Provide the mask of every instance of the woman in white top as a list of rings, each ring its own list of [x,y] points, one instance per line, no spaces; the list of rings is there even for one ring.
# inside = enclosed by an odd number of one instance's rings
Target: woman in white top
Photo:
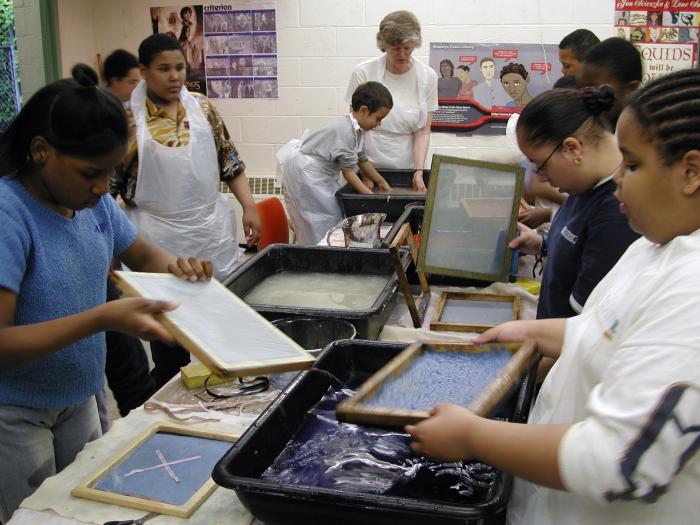
[[[349,103],[356,88],[367,81],[379,81],[389,89],[394,103],[393,109],[380,127],[368,133],[365,144],[369,159],[378,168],[413,169],[413,188],[418,191],[425,191],[423,172],[429,145],[432,114],[438,107],[437,96],[437,75],[435,71],[412,57],[413,50],[421,46],[421,32],[420,25],[415,15],[407,11],[398,11],[387,14],[381,22],[377,36],[377,46],[385,54],[359,64],[352,73],[346,97]]]
[[[570,524],[697,524],[700,488],[700,336],[698,328],[700,285],[696,270],[700,265],[700,136],[700,70],[680,70],[647,83],[632,98],[617,123],[617,135],[623,159],[615,177],[620,208],[628,217],[631,228],[645,236],[631,245],[619,261],[593,291],[580,314],[572,318],[509,322],[483,333],[474,342],[536,340],[541,354],[558,359],[545,381],[526,425],[487,420],[455,405],[440,404],[433,408],[433,417],[407,429],[412,435],[414,451],[445,460],[476,458],[517,476],[508,511],[509,524]]]

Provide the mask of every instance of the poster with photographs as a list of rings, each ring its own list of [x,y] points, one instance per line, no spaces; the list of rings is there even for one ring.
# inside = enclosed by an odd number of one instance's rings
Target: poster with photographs
[[[206,75],[207,93],[210,98],[273,99],[278,97],[276,12],[273,4],[234,3],[204,6],[204,30],[206,46]]]
[[[186,88],[190,91],[206,94],[205,69],[205,41],[203,27],[203,7],[199,5],[179,5],[177,6],[155,7],[150,8],[151,21],[153,34],[164,33],[171,35],[179,41],[182,47],[187,66]]]
[[[437,43],[431,43],[430,56],[430,66],[438,73],[438,93],[439,109],[434,113],[431,130],[436,131],[467,132],[491,135],[503,135],[510,115],[521,110],[535,96],[551,87],[561,75],[558,59],[558,45],[508,44]]]
[[[698,60],[698,43],[700,23],[700,3],[696,0],[660,0],[651,3],[647,0],[617,0],[615,4],[614,27],[613,36],[630,40],[639,48],[644,64],[643,82],[676,70],[695,67]]]
[[[190,91],[197,91],[211,98],[227,98],[250,99],[258,98],[273,99],[278,97],[276,11],[274,3],[247,3],[234,3],[150,8],[153,32],[169,33],[181,41],[188,67],[187,86]]]

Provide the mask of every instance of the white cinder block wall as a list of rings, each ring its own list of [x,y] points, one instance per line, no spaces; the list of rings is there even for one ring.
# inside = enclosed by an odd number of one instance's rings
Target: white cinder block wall
[[[216,102],[238,147],[252,177],[275,176],[275,150],[292,138],[299,137],[304,129],[317,129],[346,113],[345,92],[351,70],[357,63],[380,54],[375,45],[375,35],[380,21],[387,12],[406,8],[417,15],[423,27],[423,47],[415,51],[416,58],[428,63],[430,41],[484,42],[558,43],[563,36],[579,27],[589,28],[603,38],[611,35],[614,0],[589,0],[585,2],[552,0],[277,0],[277,17],[279,61],[279,100],[221,100]],[[59,0],[62,64],[65,74],[77,60],[96,65],[96,53],[104,55],[121,46],[135,52],[141,39],[151,33],[147,7],[184,4],[173,0]],[[512,158],[502,137],[458,136],[454,134],[432,133],[430,151],[466,157],[506,161]]]

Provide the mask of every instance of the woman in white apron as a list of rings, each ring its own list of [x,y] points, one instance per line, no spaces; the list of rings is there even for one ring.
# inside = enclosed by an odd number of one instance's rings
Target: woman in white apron
[[[139,61],[143,79],[131,94],[131,109],[136,130],[136,158],[130,161],[131,166],[137,161],[135,188],[127,200],[126,213],[141,235],[170,252],[210,260],[213,264],[215,277],[225,283],[241,259],[241,251],[237,244],[235,221],[231,201],[219,191],[221,167],[212,127],[199,102],[185,87],[185,58],[177,40],[161,33],[146,38],[139,47]],[[156,384],[161,385],[190,360],[185,350],[154,344],[152,348],[156,370]],[[244,227],[249,229],[248,241],[251,245],[259,237],[260,226],[244,172],[239,172],[228,185],[244,207]]]
[[[370,161],[378,168],[413,169],[413,188],[425,192],[423,172],[429,144],[432,113],[438,108],[437,97],[437,73],[412,57],[412,51],[421,45],[420,25],[414,14],[407,11],[397,11],[387,15],[381,22],[377,36],[377,46],[385,53],[381,56],[359,64],[352,73],[346,97],[348,102],[357,86],[369,80],[381,82],[389,89],[393,98],[394,106],[389,116],[383,120],[381,127],[369,133],[365,144]]]

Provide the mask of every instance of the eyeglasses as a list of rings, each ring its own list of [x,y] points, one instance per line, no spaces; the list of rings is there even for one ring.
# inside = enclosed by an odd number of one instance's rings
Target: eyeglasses
[[[547,163],[556,152],[563,145],[563,141],[561,141],[552,151],[542,163],[538,166],[537,166],[533,164],[534,170],[534,174],[537,175],[541,173],[541,172],[545,167]]]

